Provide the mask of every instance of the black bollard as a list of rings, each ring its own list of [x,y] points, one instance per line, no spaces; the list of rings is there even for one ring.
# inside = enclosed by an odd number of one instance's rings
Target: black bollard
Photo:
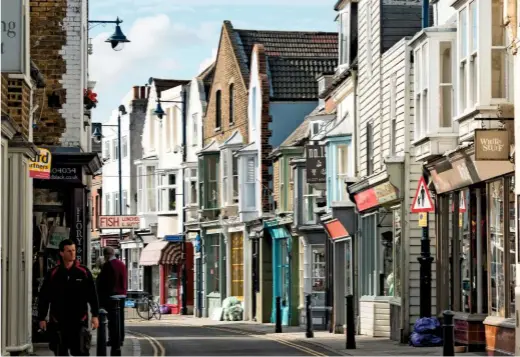
[[[312,318],[311,303],[311,294],[307,294],[309,295],[306,295],[306,338],[312,338],[314,337],[313,328]]]
[[[282,333],[282,323],[281,304],[281,297],[279,296],[277,296],[275,302],[275,333]]]
[[[354,304],[354,295],[348,295],[344,298],[346,298],[346,349],[356,349],[355,332],[355,327]]]
[[[119,298],[115,297],[111,297],[112,307],[111,321],[109,321],[110,327],[109,329],[111,345],[111,356],[121,356],[121,334],[120,327],[121,329],[120,318],[120,303]]]
[[[115,302],[116,298],[119,302],[118,301],[119,307],[119,320],[120,344],[123,345],[125,337],[125,326],[124,322],[125,316],[125,307],[126,295],[115,295],[111,296],[111,298]]]
[[[443,356],[455,356],[454,339],[454,325],[453,321],[454,313],[451,311],[447,310],[443,312],[444,319],[443,326]]]
[[[99,325],[97,333],[97,337],[96,354],[98,356],[107,356],[107,339],[106,341],[107,335],[107,311],[103,309],[99,309]]]

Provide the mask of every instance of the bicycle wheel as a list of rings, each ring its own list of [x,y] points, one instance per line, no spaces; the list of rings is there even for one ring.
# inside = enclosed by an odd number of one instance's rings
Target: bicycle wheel
[[[142,302],[137,304],[136,306],[137,314],[144,320],[150,320],[153,316],[153,312],[152,307],[153,302],[145,298]]]
[[[160,320],[162,315],[161,313],[159,304],[155,302],[152,302],[153,306],[152,310],[153,312],[153,317],[154,317],[158,320]]]

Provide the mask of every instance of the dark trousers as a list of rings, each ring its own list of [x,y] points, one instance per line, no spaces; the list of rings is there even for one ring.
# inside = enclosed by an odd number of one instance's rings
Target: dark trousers
[[[57,356],[89,356],[89,351],[91,343],[91,338],[90,333],[88,330],[87,323],[82,321],[82,322],[73,323],[69,322],[65,323],[59,323],[53,322],[49,324],[48,329],[50,336],[49,348]]]
[[[107,316],[108,320],[108,332],[109,345],[112,345],[112,341],[116,340],[116,336],[113,335],[116,331],[115,323],[119,324],[119,328],[120,338],[119,343],[123,344],[125,336],[124,313],[125,306],[124,308],[125,299],[122,299],[118,301],[110,300],[104,300],[103,307],[108,312]],[[116,316],[115,307],[119,307],[119,320]]]

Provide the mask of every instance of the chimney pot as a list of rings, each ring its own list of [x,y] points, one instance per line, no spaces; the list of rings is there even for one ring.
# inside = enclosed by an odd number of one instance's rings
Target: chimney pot
[[[134,86],[133,89],[133,97],[134,101],[135,99],[139,99],[139,88],[138,86]]]
[[[146,87],[142,86],[140,88],[141,95],[141,99],[147,98],[146,97]]]

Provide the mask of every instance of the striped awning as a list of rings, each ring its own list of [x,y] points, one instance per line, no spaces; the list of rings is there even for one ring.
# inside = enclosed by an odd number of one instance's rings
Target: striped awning
[[[168,246],[168,242],[161,240],[155,240],[147,245],[141,252],[140,261],[140,265],[144,266],[148,266],[159,265],[162,257],[162,251]]]
[[[170,265],[180,264],[182,261],[182,243],[173,243],[171,242],[163,248],[160,261],[159,264]]]

